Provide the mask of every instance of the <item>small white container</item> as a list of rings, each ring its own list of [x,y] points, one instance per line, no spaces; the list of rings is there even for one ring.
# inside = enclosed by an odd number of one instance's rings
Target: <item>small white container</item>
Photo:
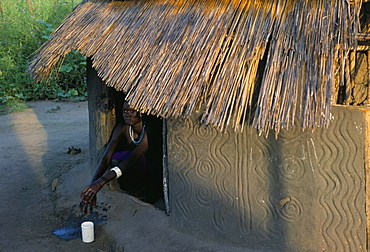
[[[93,242],[94,240],[94,223],[90,221],[86,221],[81,224],[82,236],[82,238],[83,242],[88,243]]]

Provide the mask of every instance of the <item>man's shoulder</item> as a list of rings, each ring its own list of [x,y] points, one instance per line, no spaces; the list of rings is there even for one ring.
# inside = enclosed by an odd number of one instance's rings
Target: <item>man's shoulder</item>
[[[122,134],[123,132],[127,131],[127,130],[129,126],[123,123],[120,123],[116,125],[114,129],[114,132],[117,134]]]
[[[124,129],[129,127],[127,124],[123,123],[117,123],[115,127],[116,128],[120,129]]]

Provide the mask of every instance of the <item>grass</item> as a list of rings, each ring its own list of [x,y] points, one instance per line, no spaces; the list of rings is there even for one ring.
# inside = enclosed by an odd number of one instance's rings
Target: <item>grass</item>
[[[2,115],[10,113],[21,112],[26,110],[30,107],[27,103],[23,102],[12,102],[14,103],[9,103],[6,105],[0,106],[0,115]]]
[[[87,95],[86,93],[85,70],[85,58],[77,52],[71,53],[66,59],[59,72],[54,74],[50,79],[42,83],[36,83],[28,77],[27,70],[28,66],[35,52],[42,44],[46,42],[53,30],[57,27],[79,2],[75,0],[23,0],[19,1],[3,0],[0,3],[0,114],[21,111],[27,108],[26,102],[37,100],[65,100],[69,99],[78,100],[85,100]]]

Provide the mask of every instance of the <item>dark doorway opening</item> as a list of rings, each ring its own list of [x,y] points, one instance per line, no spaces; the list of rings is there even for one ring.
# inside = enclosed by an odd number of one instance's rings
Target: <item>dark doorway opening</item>
[[[155,116],[143,114],[142,119],[146,126],[146,131],[148,138],[148,149],[144,156],[150,165],[150,171],[143,176],[135,171],[129,172],[117,180],[119,189],[139,199],[144,202],[149,203],[164,211],[169,212],[167,188],[167,173],[165,168],[166,166],[166,142],[165,138],[166,134],[165,120]],[[125,94],[120,91],[114,91],[114,103],[116,123],[120,123],[124,122],[123,117],[123,103],[125,99]],[[112,165],[116,165],[113,162]]]

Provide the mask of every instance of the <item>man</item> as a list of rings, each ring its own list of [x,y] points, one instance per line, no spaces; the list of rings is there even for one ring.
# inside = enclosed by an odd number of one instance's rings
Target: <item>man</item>
[[[161,190],[157,183],[161,184],[160,177],[160,170],[158,166],[158,162],[148,162],[147,157],[152,155],[148,155],[149,144],[147,126],[139,112],[134,109],[125,101],[123,104],[123,114],[124,122],[118,122],[113,131],[109,142],[107,148],[101,161],[97,167],[90,184],[82,192],[80,196],[82,200],[80,204],[80,208],[82,212],[87,213],[88,211],[92,212],[93,207],[96,207],[96,196],[105,184],[117,178],[120,183],[121,188],[127,191],[131,188],[139,194],[140,188],[145,188],[142,193],[151,193],[154,198],[144,201],[153,201],[158,198]],[[112,164],[112,160],[115,160],[118,164],[106,172]],[[158,154],[157,157],[151,160],[158,159]],[[150,192],[147,190],[153,190]]]

